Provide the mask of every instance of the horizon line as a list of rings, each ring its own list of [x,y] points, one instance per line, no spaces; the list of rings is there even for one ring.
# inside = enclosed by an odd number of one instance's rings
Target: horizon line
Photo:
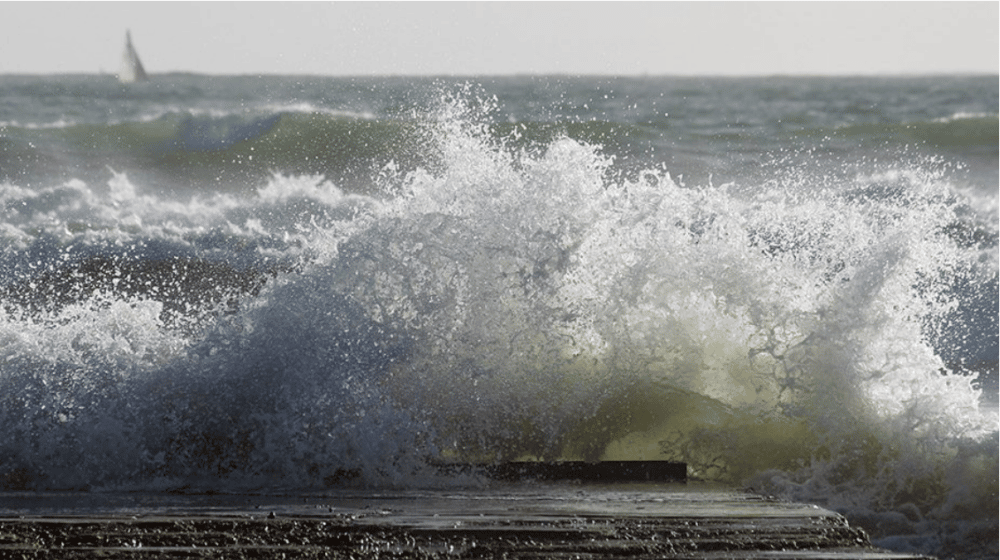
[[[580,73],[557,71],[550,72],[470,73],[413,73],[331,74],[303,72],[298,73],[244,72],[227,72],[217,73],[196,71],[175,70],[159,72],[148,72],[149,77],[158,76],[185,75],[213,77],[301,77],[324,78],[497,78],[532,77],[597,78],[770,78],[774,77],[807,78],[853,78],[958,76],[967,77],[987,77],[1000,76],[1000,71],[949,70],[882,72],[808,72],[732,73],[645,72],[633,73]],[[0,72],[0,76],[31,76],[35,77],[56,76],[117,76],[117,72],[100,71],[94,72],[77,71],[59,72]]]

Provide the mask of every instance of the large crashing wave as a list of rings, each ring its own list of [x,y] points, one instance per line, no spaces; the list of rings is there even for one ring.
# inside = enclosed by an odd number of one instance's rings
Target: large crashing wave
[[[566,459],[674,459],[688,462],[693,477],[740,483],[851,513],[879,535],[903,534],[926,549],[927,528],[986,516],[985,527],[995,527],[997,451],[996,414],[981,406],[975,375],[942,360],[944,343],[969,336],[956,311],[997,282],[994,261],[982,258],[983,227],[934,160],[901,161],[849,179],[820,166],[785,167],[764,184],[681,185],[661,168],[621,175],[598,147],[563,137],[531,149],[489,134],[483,114],[455,100],[447,102],[431,129],[437,166],[404,172],[389,164],[377,180],[383,200],[346,197],[327,183],[316,193],[316,178],[277,178],[253,201],[220,196],[194,212],[242,239],[272,239],[258,250],[294,254],[297,265],[274,270],[267,284],[220,310],[216,300],[191,307],[183,327],[166,317],[156,291],[98,291],[42,313],[9,308],[0,318],[0,481],[17,488],[192,488],[231,491],[355,484],[404,487],[450,484],[427,465],[437,460]],[[129,205],[141,216],[122,235],[164,235],[157,205],[133,194],[120,176],[108,208]],[[238,258],[231,237],[212,254]],[[176,243],[197,243],[198,236],[178,233]]]

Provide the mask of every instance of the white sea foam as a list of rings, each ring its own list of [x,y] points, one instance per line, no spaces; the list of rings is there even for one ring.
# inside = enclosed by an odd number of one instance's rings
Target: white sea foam
[[[238,310],[190,309],[200,329],[182,329],[163,320],[156,294],[123,298],[99,292],[49,314],[33,315],[14,309],[0,314],[2,410],[3,479],[46,488],[192,486],[231,489],[320,486],[341,479],[385,487],[443,484],[424,470],[426,458],[667,458],[687,461],[694,476],[743,484],[848,512],[886,542],[903,547],[960,524],[967,529],[996,514],[997,418],[983,408],[973,379],[948,368],[935,344],[935,329],[969,295],[955,286],[977,281],[978,251],[948,232],[964,218],[953,188],[933,163],[894,165],[861,177],[818,168],[794,168],[764,185],[682,186],[658,168],[621,179],[598,147],[561,137],[538,151],[517,151],[486,135],[483,115],[454,99],[445,103],[431,128],[441,166],[402,173],[387,165],[380,179],[386,201],[346,195],[321,177],[276,176],[258,193],[163,200],[115,174],[105,192],[78,182],[31,192],[7,184],[0,199],[12,210],[6,238],[41,255],[89,244],[144,258],[160,256],[154,246],[182,247],[201,257],[237,261],[245,254],[293,256],[299,268],[277,275],[258,295],[245,295]],[[59,240],[56,249],[41,242],[48,231]]]
[[[960,111],[949,116],[935,119],[935,122],[952,122],[964,120],[987,119],[991,118],[995,119],[999,117],[997,113],[972,112]]]

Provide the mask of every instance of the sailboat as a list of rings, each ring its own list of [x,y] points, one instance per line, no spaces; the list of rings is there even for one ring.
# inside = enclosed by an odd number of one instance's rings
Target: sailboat
[[[123,54],[122,66],[117,79],[122,83],[133,83],[149,80],[131,40],[130,32],[126,30],[126,42]]]

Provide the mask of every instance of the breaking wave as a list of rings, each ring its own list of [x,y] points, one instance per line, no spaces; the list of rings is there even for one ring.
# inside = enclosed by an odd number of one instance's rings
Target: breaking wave
[[[1,199],[11,219],[5,222],[5,307],[0,318],[0,483],[10,489],[178,489],[234,491],[358,484],[391,488],[451,484],[428,467],[436,460],[573,459],[673,459],[688,462],[692,477],[740,484],[843,511],[894,548],[948,550],[952,540],[995,547],[997,496],[997,410],[983,404],[981,384],[990,371],[952,357],[956,344],[995,366],[995,342],[967,317],[990,317],[996,304],[995,234],[933,159],[891,162],[864,176],[802,164],[785,168],[761,184],[685,185],[657,167],[623,177],[600,146],[563,135],[530,144],[491,129],[480,110],[451,98],[430,123],[412,127],[423,159],[381,166],[369,197],[346,195],[332,182],[306,175],[272,175],[264,187],[248,195],[225,193],[178,202],[138,193],[126,175],[115,175],[105,192],[77,181],[39,193],[4,184]],[[319,116],[279,117],[250,136],[269,143]],[[345,120],[346,136],[393,123]],[[79,216],[55,228],[49,216]]]

